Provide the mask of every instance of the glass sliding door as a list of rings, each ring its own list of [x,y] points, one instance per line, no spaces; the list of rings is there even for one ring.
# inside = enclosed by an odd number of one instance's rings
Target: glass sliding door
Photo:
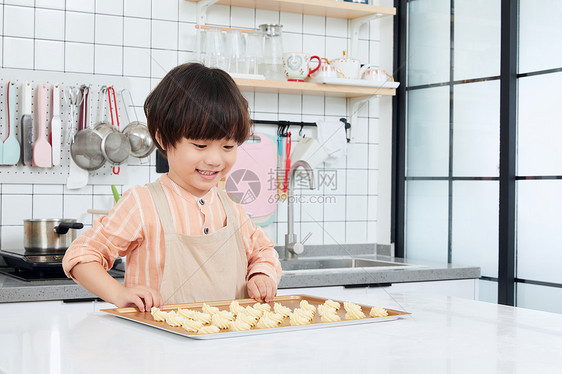
[[[481,300],[497,301],[499,173],[499,100],[500,39],[500,0],[417,0],[405,2],[407,17],[405,159],[405,190],[404,255],[409,258],[478,266],[482,267]]]
[[[562,50],[559,46],[562,35],[562,2],[555,0],[519,0],[519,45],[517,163],[517,245],[516,268],[516,300],[518,306],[562,313],[562,214],[562,148],[560,144],[562,137],[562,110],[560,90],[562,82]]]
[[[406,85],[405,94],[399,99],[405,102],[403,126],[404,139],[397,147],[404,146],[404,193],[396,205],[405,207],[402,231],[405,257],[480,266],[482,270],[479,291],[480,299],[495,302],[506,290],[515,288],[514,305],[562,313],[562,162],[562,95],[562,49],[559,44],[562,37],[562,0],[404,0],[399,2],[401,14],[406,16],[406,26],[400,29],[406,40],[403,81]],[[516,140],[501,145],[501,149],[516,157],[515,195],[500,192],[500,114],[512,113],[509,128],[516,130]],[[500,92],[500,83],[514,78],[500,73],[500,52],[515,48],[508,62],[517,67],[516,90]],[[513,239],[516,247],[506,253],[515,258],[514,278],[506,279],[497,268],[510,262],[500,257],[499,242],[503,245]],[[517,24],[517,39],[501,38],[502,16],[506,25]],[[500,203],[515,205],[515,224],[508,224],[510,216],[499,212]],[[501,10],[517,5],[517,20]],[[515,100],[516,106],[500,106],[500,98]],[[509,228],[500,232],[499,227]]]

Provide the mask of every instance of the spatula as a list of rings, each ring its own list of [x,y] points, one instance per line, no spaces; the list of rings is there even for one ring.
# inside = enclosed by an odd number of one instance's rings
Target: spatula
[[[60,89],[59,85],[55,84],[52,89],[52,105],[51,110],[52,114],[51,123],[51,138],[52,156],[52,160],[53,166],[59,165],[61,161],[61,127],[62,125],[60,117]]]
[[[14,82],[8,82],[8,114],[9,131],[8,136],[4,142],[3,147],[2,154],[3,152],[2,161],[2,165],[16,165],[20,158],[20,145],[16,137],[15,131],[16,125],[15,105],[16,91],[16,86]]]
[[[22,112],[20,132],[21,138],[21,154],[22,164],[28,166],[32,166],[32,156],[33,134],[33,117],[31,113],[31,105],[32,107],[31,96],[32,88],[30,83],[26,81],[22,85],[22,95],[21,108]]]
[[[46,137],[45,125],[46,123],[46,112],[47,90],[44,85],[39,85],[37,92],[37,116],[38,124],[37,122],[38,133],[37,138],[33,144],[32,157],[33,166],[40,167],[52,167],[51,150],[51,146]]]

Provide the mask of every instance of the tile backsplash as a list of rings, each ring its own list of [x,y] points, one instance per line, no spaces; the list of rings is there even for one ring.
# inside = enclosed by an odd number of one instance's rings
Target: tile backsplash
[[[2,70],[15,69],[46,73],[51,72],[125,78],[128,82],[139,119],[145,120],[142,106],[148,93],[172,67],[195,59],[196,23],[196,3],[183,0],[4,0],[0,6],[0,53]],[[316,171],[318,186],[314,190],[298,189],[299,202],[295,204],[295,229],[300,239],[310,232],[309,244],[390,243],[390,222],[391,98],[375,96],[360,108],[358,117],[351,129],[353,138],[347,147],[347,155],[323,164]],[[90,227],[95,216],[87,213],[88,209],[110,209],[113,203],[109,184],[90,184],[79,190],[68,190],[64,184],[18,184],[0,169],[0,249],[23,251],[23,220],[29,218],[75,218]],[[342,19],[218,5],[212,5],[207,12],[207,24],[228,27],[255,28],[264,23],[279,23],[283,25],[283,42],[286,50],[303,51],[330,59],[340,56],[349,47],[348,20]],[[244,92],[250,106],[252,118],[260,120],[317,121],[338,121],[342,116],[351,119],[345,98]],[[361,28],[358,58],[364,63],[374,64],[392,72],[392,18],[369,22]],[[145,164],[130,158],[126,180],[116,186],[121,193],[133,185],[149,183],[157,178],[154,153]],[[282,246],[287,228],[287,204],[283,202],[278,205],[273,222],[264,228],[278,244]],[[256,125],[256,131],[274,136],[278,128],[268,125]],[[305,127],[302,132],[307,136],[317,137],[317,129]],[[294,145],[298,140],[299,128],[292,129]],[[1,127],[2,138],[7,137],[7,126],[5,122]],[[379,5],[392,6],[392,1],[386,0]]]

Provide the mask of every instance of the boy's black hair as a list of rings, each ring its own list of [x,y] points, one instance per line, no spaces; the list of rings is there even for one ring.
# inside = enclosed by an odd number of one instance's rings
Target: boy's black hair
[[[172,68],[148,96],[144,104],[144,108],[150,133],[160,151],[165,155],[165,150],[176,145],[183,138],[198,140],[219,140],[225,138],[233,140],[241,144],[249,138],[251,122],[248,109],[248,103],[231,77],[223,70],[206,67],[198,63],[188,63]]]

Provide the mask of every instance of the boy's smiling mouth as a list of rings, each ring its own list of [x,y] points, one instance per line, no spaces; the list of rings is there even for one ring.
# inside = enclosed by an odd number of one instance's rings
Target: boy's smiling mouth
[[[218,171],[210,171],[198,169],[196,169],[198,173],[202,175],[207,177],[214,176],[220,172]]]

